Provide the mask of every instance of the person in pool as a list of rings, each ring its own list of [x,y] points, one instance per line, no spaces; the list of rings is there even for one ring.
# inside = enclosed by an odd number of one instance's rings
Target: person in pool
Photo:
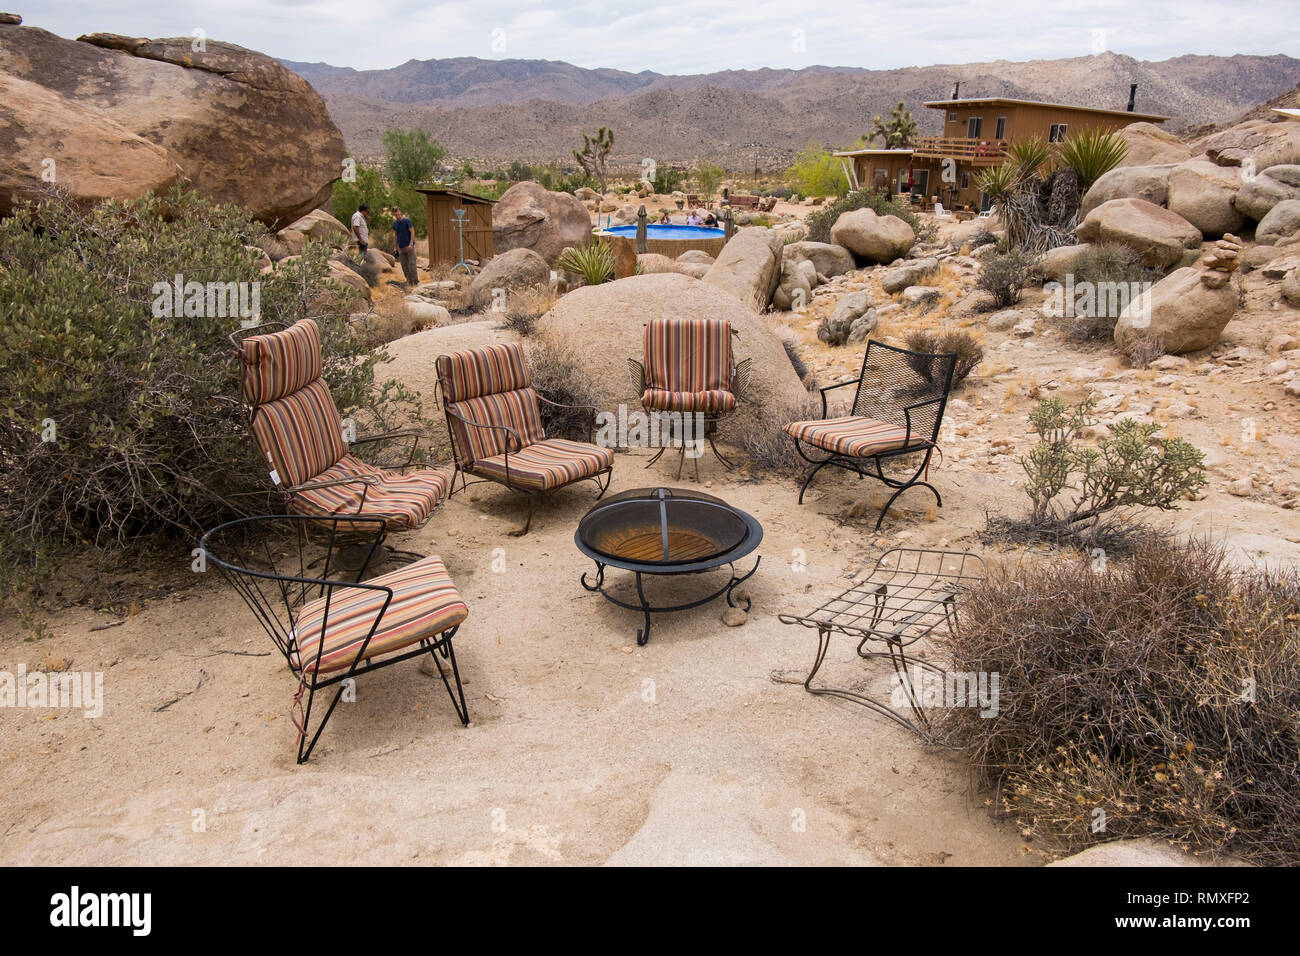
[[[666,210],[664,210],[658,223],[662,225],[671,225],[671,220],[669,214]]]
[[[699,216],[698,211],[692,209],[686,220],[686,224],[689,226],[699,226],[703,225],[703,219]]]
[[[712,227],[717,227],[717,220],[712,212],[708,212],[705,217],[703,223],[705,226]]]

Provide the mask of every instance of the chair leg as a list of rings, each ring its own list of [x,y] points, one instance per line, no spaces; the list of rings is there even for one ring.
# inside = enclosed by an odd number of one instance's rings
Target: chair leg
[[[306,742],[306,733],[309,726],[310,714],[316,688],[312,685],[308,685],[308,700],[303,719],[297,760],[297,764],[303,764],[310,756],[320,737],[342,696],[347,684],[345,680],[339,682],[339,689],[334,695],[327,710],[310,742]],[[356,679],[353,674],[351,679]]]
[[[734,470],[735,465],[720,452],[714,440],[713,434],[709,433],[706,437],[710,447],[716,459],[728,470]]]
[[[897,498],[904,492],[912,488],[923,487],[928,489],[935,495],[938,506],[942,507],[942,500],[938,491],[931,484],[923,482],[911,482],[899,487],[889,499],[881,512],[876,525],[876,530],[880,530],[885,516],[889,509]]]
[[[469,723],[470,719],[452,643],[452,639],[449,635],[441,645],[431,648],[430,652],[451,700],[458,717],[466,727]],[[442,665],[438,658],[439,653],[449,661],[455,686],[454,690]]]
[[[537,496],[529,493],[528,498],[529,505],[527,518],[523,528],[516,531],[508,532],[511,537],[521,537],[527,534],[530,529],[536,508]]]
[[[811,470],[804,481],[799,494],[798,503],[802,505],[805,491],[810,484],[813,478],[825,465],[829,463],[830,459],[816,464]]]

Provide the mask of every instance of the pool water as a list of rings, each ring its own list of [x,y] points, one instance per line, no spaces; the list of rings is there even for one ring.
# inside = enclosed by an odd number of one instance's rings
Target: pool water
[[[725,236],[724,230],[720,228],[702,227],[682,225],[647,224],[647,239],[672,240],[703,239],[719,239]],[[637,225],[622,225],[605,229],[604,232],[612,235],[636,237]]]

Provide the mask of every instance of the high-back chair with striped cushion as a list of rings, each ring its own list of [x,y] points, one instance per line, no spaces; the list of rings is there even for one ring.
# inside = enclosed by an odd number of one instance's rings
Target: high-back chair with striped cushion
[[[402,438],[414,438],[406,464],[393,469],[376,467],[352,455],[335,402],[322,376],[321,334],[315,320],[304,319],[281,331],[250,335],[237,342],[243,371],[242,396],[250,408],[250,424],[256,441],[268,463],[271,481],[284,492],[289,510],[296,513],[337,516],[369,516],[382,518],[388,531],[408,530],[423,525],[447,492],[448,478],[434,469],[405,471],[412,461],[422,431],[411,429],[352,439],[352,445]]]
[[[628,367],[633,388],[640,393],[643,407],[649,412],[691,414],[702,427],[702,434],[693,434],[693,440],[705,438],[719,461],[730,469],[731,464],[719,451],[714,441],[717,423],[735,411],[748,384],[752,359],[735,362],[732,349],[732,327],[726,320],[663,318],[647,322],[645,333],[644,363],[628,358]],[[678,471],[680,477],[686,446],[682,443]],[[658,460],[666,449],[666,444],[651,460],[648,467]],[[698,480],[698,455],[694,460]]]
[[[541,403],[567,408],[582,408],[590,412],[589,437],[594,427],[594,406],[561,406],[542,397],[533,387],[531,374],[524,351],[517,342],[441,354],[435,364],[453,454],[464,488],[469,474],[500,483],[531,498],[528,519],[520,534],[529,530],[537,496],[580,480],[593,479],[604,495],[613,467],[613,450],[587,443],[546,437],[541,418]]]

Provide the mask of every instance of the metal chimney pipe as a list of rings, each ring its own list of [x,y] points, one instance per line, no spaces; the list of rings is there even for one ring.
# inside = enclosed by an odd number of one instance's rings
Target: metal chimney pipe
[[[1138,87],[1138,83],[1132,83],[1130,86],[1130,93],[1127,108],[1127,112],[1133,112],[1135,108],[1135,101],[1136,91]]]
[[[959,98],[960,86],[960,80],[956,81],[951,99],[955,100]]]

